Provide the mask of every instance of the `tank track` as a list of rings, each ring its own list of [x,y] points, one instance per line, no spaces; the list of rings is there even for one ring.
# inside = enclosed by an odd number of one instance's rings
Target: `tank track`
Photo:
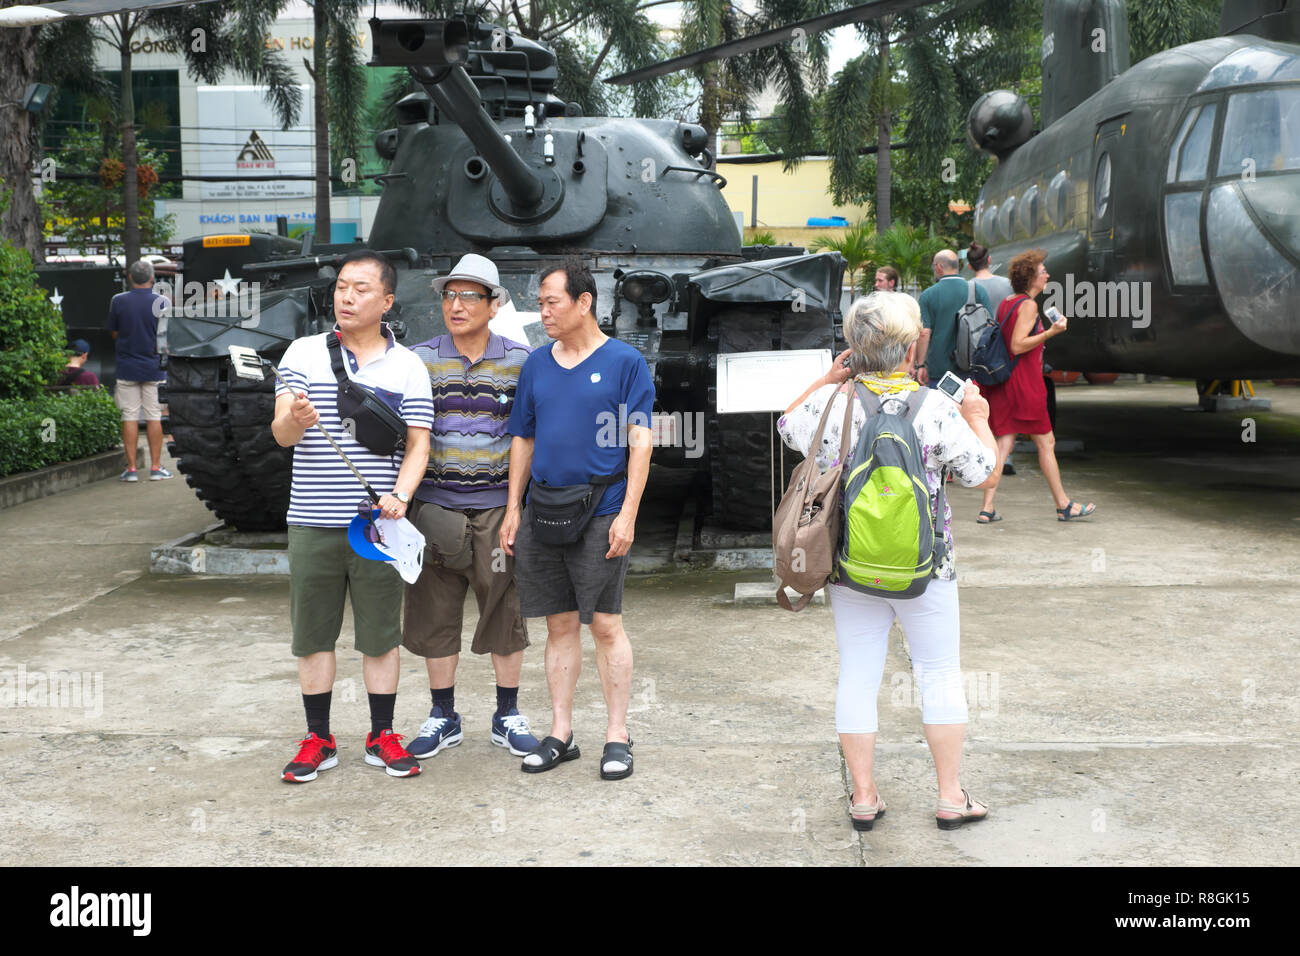
[[[190,359],[172,356],[168,362],[165,392],[173,441],[169,446],[182,474],[204,504],[231,527],[243,531],[273,531],[285,529],[291,477],[292,449],[280,448],[269,429],[274,405],[272,377],[260,383],[236,377],[227,358]]]

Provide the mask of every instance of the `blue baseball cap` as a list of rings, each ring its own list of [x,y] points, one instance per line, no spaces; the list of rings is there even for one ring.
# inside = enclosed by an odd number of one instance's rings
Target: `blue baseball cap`
[[[75,339],[70,342],[68,349],[74,354],[79,355],[88,354],[91,348],[85,339]]]

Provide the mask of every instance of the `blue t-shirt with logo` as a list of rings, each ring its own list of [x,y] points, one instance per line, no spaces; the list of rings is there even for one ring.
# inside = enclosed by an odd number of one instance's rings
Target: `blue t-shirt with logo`
[[[121,381],[155,382],[165,380],[165,374],[161,371],[157,350],[157,314],[154,310],[156,301],[163,298],[148,288],[134,288],[126,292],[115,295],[110,304],[108,329],[118,333],[116,341],[116,378]]]
[[[585,483],[593,478],[626,470],[629,426],[650,427],[655,392],[649,370],[640,352],[626,343],[611,337],[572,370],[561,367],[552,356],[553,344],[534,350],[521,369],[508,429],[512,435],[535,439],[531,468],[532,480],[555,486]],[[609,486],[595,515],[618,513],[624,500],[626,479]]]

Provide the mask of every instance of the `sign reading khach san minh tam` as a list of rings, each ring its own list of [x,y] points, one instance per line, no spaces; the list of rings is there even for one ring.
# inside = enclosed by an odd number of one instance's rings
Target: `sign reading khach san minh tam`
[[[271,107],[266,101],[264,88],[249,86],[197,87],[200,175],[229,177],[229,181],[201,183],[201,199],[269,199],[310,197],[314,183],[309,179],[280,179],[256,180],[251,177],[284,176],[312,176],[314,172],[314,151],[311,125],[301,125],[282,131]],[[303,102],[309,102],[308,88],[302,85]]]

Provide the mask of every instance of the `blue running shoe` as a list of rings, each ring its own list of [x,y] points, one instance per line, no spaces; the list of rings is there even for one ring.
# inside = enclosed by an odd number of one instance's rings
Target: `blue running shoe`
[[[538,748],[541,744],[530,732],[528,719],[519,713],[517,709],[512,709],[507,715],[493,717],[491,739],[493,744],[508,748],[513,756],[526,756]]]
[[[418,734],[406,749],[409,754],[419,759],[424,759],[435,755],[446,748],[458,745],[463,741],[463,732],[461,716],[454,713],[449,717],[444,716],[440,707],[435,706],[432,710],[429,718],[422,724]]]

